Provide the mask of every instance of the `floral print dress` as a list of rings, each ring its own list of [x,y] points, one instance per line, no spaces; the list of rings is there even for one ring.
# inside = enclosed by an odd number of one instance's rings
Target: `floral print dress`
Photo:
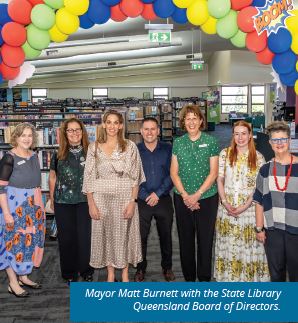
[[[227,210],[220,204],[218,211],[216,226],[215,261],[214,276],[217,281],[236,282],[246,281],[250,282],[269,281],[269,273],[263,244],[257,241],[254,229],[255,223],[255,208],[253,204],[237,218],[228,215]],[[248,152],[238,157],[235,165],[231,168],[228,157],[228,148],[221,151],[219,158],[219,177],[224,177],[224,189],[227,202],[236,207],[244,204],[251,194],[255,191],[256,177],[260,168],[265,162],[263,156],[257,151],[257,170],[251,171],[248,167]]]

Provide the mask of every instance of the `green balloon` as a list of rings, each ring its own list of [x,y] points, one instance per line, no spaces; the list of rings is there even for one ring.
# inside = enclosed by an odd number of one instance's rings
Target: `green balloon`
[[[22,45],[22,49],[23,48],[25,55],[26,59],[34,59],[38,57],[41,53],[41,50],[37,50],[33,48],[29,45],[27,41]]]
[[[39,4],[34,6],[31,12],[31,20],[34,25],[38,28],[44,30],[48,30],[52,28],[55,23],[55,14],[52,8],[44,4]]]
[[[237,12],[233,10],[229,10],[231,11],[224,17],[220,19],[218,19],[216,26],[217,34],[221,37],[226,39],[230,39],[231,38],[238,32],[237,17]]]
[[[213,16],[213,17],[218,19],[223,17],[227,15],[229,12],[231,8],[231,1],[229,0],[208,0],[208,9],[209,15]]]
[[[30,24],[27,28],[27,41],[28,43],[33,49],[40,50],[44,49],[48,47],[50,43],[50,36],[48,31],[39,29],[35,26],[32,24]]]
[[[244,48],[246,45],[246,33],[243,32],[239,29],[237,33],[230,39],[233,45],[239,48]]]
[[[50,7],[55,9],[59,9],[63,7],[64,3],[64,1],[62,0],[44,0],[45,3]]]

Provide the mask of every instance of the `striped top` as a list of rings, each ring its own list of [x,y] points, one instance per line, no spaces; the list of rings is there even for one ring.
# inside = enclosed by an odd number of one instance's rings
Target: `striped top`
[[[256,189],[253,198],[255,202],[263,206],[264,210],[264,227],[270,230],[277,229],[284,230],[292,234],[298,235],[298,163],[293,164],[290,178],[288,184],[287,190],[284,192],[278,191],[274,180],[273,171],[273,161],[269,161],[260,168],[256,183]],[[283,165],[277,162],[276,161],[277,178],[279,187],[284,187],[286,178],[286,175],[290,165]]]

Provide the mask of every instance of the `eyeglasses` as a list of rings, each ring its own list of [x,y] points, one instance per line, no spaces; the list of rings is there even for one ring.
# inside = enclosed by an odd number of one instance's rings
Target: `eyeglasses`
[[[78,129],[67,129],[66,132],[70,134],[79,133],[83,132],[82,131],[82,129],[80,128],[76,128]]]
[[[274,138],[270,139],[271,143],[274,144],[283,144],[288,142],[289,140],[289,138]]]

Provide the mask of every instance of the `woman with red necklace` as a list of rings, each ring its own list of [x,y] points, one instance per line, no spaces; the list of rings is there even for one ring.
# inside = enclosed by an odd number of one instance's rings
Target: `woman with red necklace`
[[[275,121],[267,127],[270,143],[275,155],[273,159],[261,167],[257,179],[256,190],[254,194],[254,200],[256,203],[256,225],[255,229],[258,240],[264,243],[265,250],[267,256],[271,281],[278,282],[286,281],[287,273],[290,281],[294,282],[298,282],[298,259],[297,255],[298,245],[298,158],[292,155],[289,150],[290,144],[290,129],[286,123],[279,121]]]

